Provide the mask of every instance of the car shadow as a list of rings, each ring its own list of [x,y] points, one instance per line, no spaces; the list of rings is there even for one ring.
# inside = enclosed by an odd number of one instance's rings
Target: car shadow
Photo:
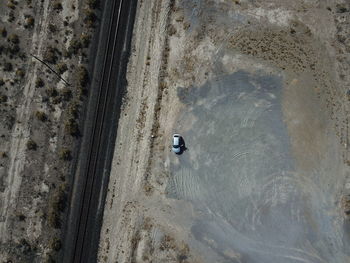
[[[185,139],[184,141],[183,137],[180,137],[180,150],[178,154],[177,152],[177,155],[181,155],[182,154],[189,149],[186,147]]]

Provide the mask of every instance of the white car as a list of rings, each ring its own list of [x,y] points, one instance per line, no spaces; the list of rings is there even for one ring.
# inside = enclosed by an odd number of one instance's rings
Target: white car
[[[182,149],[181,148],[183,143],[182,142],[182,138],[179,134],[175,134],[173,135],[172,144],[172,151],[177,154],[179,154],[180,153]]]

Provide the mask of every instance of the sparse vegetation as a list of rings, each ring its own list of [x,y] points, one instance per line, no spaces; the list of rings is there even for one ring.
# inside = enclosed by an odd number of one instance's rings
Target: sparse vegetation
[[[347,7],[346,9],[346,4],[337,4],[336,7],[336,12],[339,13],[344,13],[348,11]]]
[[[58,93],[56,89],[52,87],[51,87],[47,89],[46,92],[49,97],[57,97],[58,95]]]
[[[48,28],[51,33],[55,33],[57,31],[57,27],[53,24],[50,23],[48,26]]]
[[[78,73],[78,77],[79,85],[82,87],[86,87],[89,80],[89,77],[87,69],[85,67],[81,66],[80,68],[79,66]]]
[[[9,13],[8,22],[13,22],[15,20],[15,16],[13,11],[12,9]]]
[[[60,1],[56,1],[55,3],[54,1],[53,8],[53,9],[57,11],[61,11],[63,9],[62,5]]]
[[[4,62],[4,66],[3,67],[4,71],[8,71],[6,72],[12,71],[13,67],[11,63],[9,62]]]
[[[67,63],[61,62],[57,65],[57,71],[59,74],[63,74],[64,72],[68,70],[68,68],[66,64]]]
[[[10,46],[9,45],[8,49],[7,49],[9,53],[13,55],[17,54],[20,50],[20,48],[18,44],[14,44]]]
[[[96,16],[96,15],[93,10],[89,9],[88,10],[87,8],[86,13],[84,20],[85,24],[89,27],[93,27],[97,17]]]
[[[8,38],[9,41],[14,44],[19,44],[19,39],[18,35],[14,34],[11,34]]]
[[[90,36],[86,34],[83,33],[80,38],[81,43],[84,48],[87,48],[89,46],[90,42]]]
[[[64,88],[62,91],[62,96],[63,100],[68,101],[72,98],[72,91],[68,88]]]
[[[40,111],[36,111],[35,115],[37,119],[43,122],[45,122],[47,120],[47,116],[44,112]]]
[[[28,150],[35,150],[37,149],[37,145],[35,141],[31,139],[28,140],[26,145]]]
[[[76,74],[80,64],[86,65],[87,59],[83,51],[88,54],[85,48],[89,47],[92,30],[87,30],[83,22],[86,14],[87,20],[94,21],[96,16],[93,11],[85,13],[70,25],[72,10],[78,7],[76,3],[65,3],[61,0],[48,1],[48,5],[30,0],[19,1],[4,0],[3,22],[0,26],[0,54],[2,58],[0,69],[4,74],[0,78],[0,104],[3,113],[2,120],[3,127],[1,135],[3,143],[0,153],[1,166],[7,169],[10,163],[7,154],[12,158],[9,149],[12,138],[13,124],[20,123],[25,129],[30,128],[29,136],[25,136],[23,145],[28,161],[24,165],[26,170],[22,175],[30,179],[23,187],[26,198],[9,209],[11,225],[16,227],[13,234],[8,231],[11,235],[4,261],[15,262],[33,261],[44,262],[57,262],[58,252],[62,246],[59,229],[62,225],[63,213],[67,204],[67,190],[59,185],[68,180],[67,173],[71,163],[63,161],[71,161],[76,140],[67,134],[79,136],[79,88],[88,84],[88,74],[86,69],[79,71],[81,75],[80,85],[61,87],[58,78],[49,70],[52,69],[63,76],[74,71],[75,76],[69,76],[67,80],[78,82]],[[23,97],[27,101],[23,90],[27,85],[23,82],[19,82],[26,77],[29,84],[35,87],[28,103],[23,103],[23,111],[31,117],[24,121],[16,118],[18,104],[22,107]],[[32,39],[33,35],[32,28],[38,24],[38,18],[43,13],[50,18],[41,26],[35,29],[37,34],[47,45],[37,46],[37,41]],[[44,168],[40,165],[31,169],[33,158],[41,164],[47,161],[50,177],[42,177]],[[49,64],[50,69],[40,62],[35,60],[37,74],[30,74],[29,70],[33,63],[31,54]],[[38,226],[48,233],[44,239],[37,239],[38,233],[34,233]],[[96,8],[98,1],[91,0],[78,8]],[[73,59],[64,60],[62,54],[67,46]],[[51,144],[57,144],[57,153],[49,155]],[[55,117],[65,118],[62,123],[57,123]],[[63,23],[68,26],[58,35]],[[38,183],[42,188],[37,189],[31,188]],[[33,234],[27,231],[29,225],[33,228]],[[12,185],[0,185],[2,190]],[[31,202],[35,199],[39,201],[38,205]],[[34,254],[30,256],[26,254],[27,250]],[[0,248],[0,254],[4,253],[4,248]],[[61,101],[62,105],[52,105]],[[62,15],[62,22],[57,24]],[[62,116],[55,113],[62,111]],[[18,127],[19,133],[23,127]],[[83,61],[76,55],[82,56]],[[74,40],[69,44],[72,36]],[[11,7],[10,11],[5,4]],[[27,195],[33,191],[33,195]],[[27,215],[27,211],[33,211]],[[42,219],[46,225],[42,225]],[[68,33],[64,35],[65,29]]]
[[[8,98],[6,95],[2,94],[0,94],[0,103],[4,103],[7,102]]]
[[[18,214],[17,216],[19,221],[25,221],[26,220],[26,216],[21,213],[22,214]]]
[[[92,9],[94,9],[98,7],[99,1],[97,0],[87,0],[87,2],[88,6]]]
[[[25,74],[24,70],[20,69],[17,69],[16,72],[16,76],[18,76],[18,77],[22,78],[26,75]]]
[[[62,102],[62,100],[61,96],[56,96],[52,98],[52,103],[54,104],[58,104]]]
[[[78,54],[79,51],[82,47],[82,45],[80,41],[76,39],[72,40],[69,47],[68,48],[67,53],[68,51],[68,56],[70,56],[74,54],[74,55]]]
[[[56,64],[58,58],[57,55],[57,49],[56,49],[52,47],[48,47],[45,53],[44,54],[44,60],[49,63],[54,64]]]
[[[27,28],[32,28],[34,25],[35,21],[33,17],[32,16],[28,16],[25,21],[24,27]]]
[[[53,228],[59,229],[61,227],[60,216],[59,212],[52,209],[52,210],[50,209],[48,214],[48,218],[47,218],[49,226]]]
[[[67,161],[71,160],[71,151],[69,149],[65,148],[61,149],[61,150],[59,154],[59,158],[62,160]]]
[[[7,6],[9,8],[13,10],[17,7],[16,6],[12,1],[8,1]]]
[[[72,102],[68,110],[68,114],[72,116],[73,118],[77,118],[79,114],[79,107],[77,103],[75,101],[73,104]]]
[[[61,227],[60,213],[65,211],[66,204],[67,200],[67,196],[66,191],[67,193],[67,188],[65,184],[61,184],[55,191],[52,195],[49,202],[48,215],[48,222],[50,226],[57,229]],[[50,244],[51,245],[55,245],[50,248],[57,250],[61,249],[60,248],[59,244],[56,242]]]
[[[2,37],[6,37],[7,35],[7,31],[5,27],[2,27],[0,30],[0,32],[2,36]]]
[[[79,130],[79,126],[75,119],[71,118],[69,118],[65,123],[65,129],[66,133],[67,133],[73,136],[79,136],[80,132]]]
[[[172,36],[175,34],[176,34],[177,30],[176,29],[173,25],[170,25],[168,29],[168,33],[171,37]]]
[[[44,87],[45,83],[44,82],[41,78],[37,78],[36,82],[35,83],[35,84],[37,88]]]
[[[60,250],[62,246],[61,241],[59,238],[55,237],[51,239],[49,243],[49,248],[55,251],[59,251]]]

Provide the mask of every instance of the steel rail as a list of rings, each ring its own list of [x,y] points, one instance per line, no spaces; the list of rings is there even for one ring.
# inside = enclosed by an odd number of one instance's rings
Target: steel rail
[[[94,126],[91,137],[88,154],[87,171],[87,179],[85,180],[85,184],[83,188],[82,203],[79,215],[77,235],[74,244],[74,251],[73,262],[82,262],[82,257],[86,233],[87,231],[87,222],[90,209],[90,205],[92,198],[92,188],[94,184],[96,170],[99,150],[100,150],[101,140],[106,112],[106,108],[110,86],[110,82],[114,59],[113,55],[115,51],[119,29],[121,17],[122,3],[123,5],[124,0],[119,0],[119,6],[116,6],[117,1],[113,1],[112,13],[108,30],[107,46],[104,55],[102,73],[102,77],[99,84],[99,89],[97,99],[97,105],[94,114]],[[115,32],[112,41],[110,44],[113,27],[113,23],[116,13],[118,9],[117,16],[118,14]],[[92,177],[92,182],[88,190],[88,180],[91,175]],[[105,93],[103,97],[104,80],[107,81]],[[110,65],[106,71],[106,64],[108,63],[108,59],[110,59]],[[99,119],[100,106],[102,106],[102,115]],[[111,57],[108,56],[111,46],[112,50]],[[84,223],[83,229],[81,229],[81,224]],[[95,146],[96,154],[93,154]],[[87,211],[84,208],[87,203]],[[105,76],[107,70],[107,80]]]

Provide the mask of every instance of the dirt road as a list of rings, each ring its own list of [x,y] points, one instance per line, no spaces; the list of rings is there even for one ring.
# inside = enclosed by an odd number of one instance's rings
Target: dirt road
[[[197,1],[150,1],[139,5],[133,42],[134,52],[128,69],[128,93],[120,123],[102,231],[99,256],[101,261],[110,262],[345,262],[350,261],[347,211],[347,198],[349,194],[348,109],[347,89],[349,82],[349,40],[347,36],[350,19],[349,6],[339,1]],[[173,133],[183,134],[188,150],[178,157],[170,151],[170,139]]]

